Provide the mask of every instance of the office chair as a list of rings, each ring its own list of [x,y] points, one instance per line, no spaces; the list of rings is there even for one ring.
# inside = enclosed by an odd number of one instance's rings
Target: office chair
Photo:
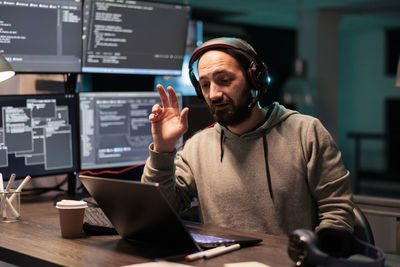
[[[370,244],[375,245],[375,243],[371,227],[366,217],[359,207],[355,205],[353,209],[354,217],[354,234],[357,238]]]

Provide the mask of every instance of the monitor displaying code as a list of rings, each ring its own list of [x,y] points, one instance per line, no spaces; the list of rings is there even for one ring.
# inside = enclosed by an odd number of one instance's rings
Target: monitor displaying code
[[[1,117],[0,126],[0,171],[6,179],[14,172],[19,178],[27,175],[36,176],[43,176],[52,174],[72,172],[77,170],[77,159],[78,153],[76,116],[75,107],[75,96],[72,94],[51,94],[47,95],[26,95],[0,96]]]
[[[180,75],[184,56],[190,15],[190,6],[174,4],[166,4],[142,1],[120,0],[85,0],[83,15],[83,72],[103,73],[138,74],[161,75]]]
[[[157,103],[161,105],[161,101],[158,92],[88,92],[79,94],[80,126],[80,150],[81,170],[132,166],[144,163],[149,155],[149,146],[153,141],[151,133],[151,124],[148,118],[152,108]],[[182,105],[182,96],[178,94],[178,100],[181,107]],[[178,144],[182,144],[182,139]]]
[[[9,0],[5,1],[0,1],[0,53],[9,61],[16,72],[33,72],[58,73],[81,72],[81,52],[82,24],[81,20],[82,14],[82,4],[81,0]]]

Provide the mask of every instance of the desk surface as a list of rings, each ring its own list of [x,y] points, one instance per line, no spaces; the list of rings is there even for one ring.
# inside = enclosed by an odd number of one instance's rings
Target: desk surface
[[[20,265],[31,265],[36,262],[40,266],[50,265],[77,266],[118,266],[137,263],[149,262],[153,260],[148,250],[136,245],[129,244],[118,236],[95,236],[67,239],[62,238],[60,233],[58,213],[52,202],[46,201],[45,202],[25,203],[21,204],[21,211],[22,221],[15,223],[0,223],[0,260]],[[251,261],[256,261],[275,266],[293,266],[292,262],[286,254],[287,239],[283,237],[255,234],[264,240],[261,245],[245,248],[220,256],[206,260],[199,260],[188,263],[194,266],[221,266],[225,263]],[[225,229],[225,232],[237,232]]]
[[[149,250],[137,245],[134,245],[123,240],[118,236],[85,236],[74,239],[63,239],[60,233],[58,213],[52,202],[47,202],[24,203],[21,206],[22,221],[15,223],[0,223],[0,260],[19,265],[52,266],[56,265],[69,266],[120,266],[130,264],[148,262],[153,261],[153,256],[149,254]],[[295,266],[286,254],[287,238],[262,234],[252,234],[255,236],[260,237],[264,240],[260,245],[244,248],[230,253],[206,260],[192,261],[188,264],[195,266],[221,266],[225,263],[255,261],[274,266]],[[400,257],[388,255],[387,266],[400,266]],[[234,233],[239,233],[225,228],[223,232]],[[205,226],[209,228],[216,228],[211,226]]]

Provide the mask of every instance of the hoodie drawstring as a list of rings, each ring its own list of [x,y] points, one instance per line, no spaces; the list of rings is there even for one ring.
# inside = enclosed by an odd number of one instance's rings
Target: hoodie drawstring
[[[264,131],[263,135],[263,139],[264,155],[266,170],[266,172],[268,184],[269,193],[272,200],[273,200],[273,196],[271,180],[269,165],[268,160],[268,146],[267,141],[266,134]]]
[[[224,132],[221,128],[220,141],[220,162],[222,162],[223,157],[224,153],[223,142],[224,136]]]

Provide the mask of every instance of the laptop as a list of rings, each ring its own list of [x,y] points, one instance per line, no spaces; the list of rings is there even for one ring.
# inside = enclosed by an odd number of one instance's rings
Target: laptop
[[[136,181],[113,179],[83,175],[79,175],[79,178],[89,193],[97,203],[114,227],[117,233],[126,240],[134,242],[141,242],[177,248],[182,253],[190,253],[218,246],[238,243],[242,246],[252,245],[260,242],[263,240],[249,236],[233,235],[205,232],[197,223],[191,222],[184,222],[175,210],[170,204],[160,189],[158,183],[143,183]]]

